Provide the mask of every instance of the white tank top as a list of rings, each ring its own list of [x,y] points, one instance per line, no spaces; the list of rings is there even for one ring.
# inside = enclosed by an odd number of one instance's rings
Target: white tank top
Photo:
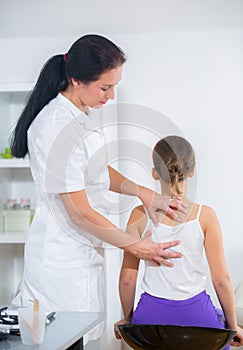
[[[196,219],[174,226],[169,226],[161,223],[156,227],[154,226],[149,218],[146,227],[142,236],[150,229],[152,229],[152,234],[151,239],[156,242],[167,242],[173,240],[180,240],[180,245],[170,249],[179,252],[183,255],[182,258],[173,259],[174,268],[161,265],[157,267],[146,261],[144,274],[141,287],[144,291],[153,296],[174,300],[184,300],[192,297],[206,289],[206,276],[203,259],[204,245],[204,235],[199,220],[201,210],[201,206],[200,204]]]

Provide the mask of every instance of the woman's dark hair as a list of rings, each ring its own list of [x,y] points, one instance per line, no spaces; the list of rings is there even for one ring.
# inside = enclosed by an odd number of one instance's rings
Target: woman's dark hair
[[[29,97],[26,105],[18,120],[10,141],[11,150],[13,155],[18,158],[22,158],[28,153],[27,132],[30,125],[42,108],[58,95],[58,93],[66,89],[72,78],[75,78],[85,84],[98,80],[103,73],[111,69],[116,68],[123,64],[126,60],[123,51],[108,39],[99,35],[89,34],[80,38],[74,43],[66,54],[56,55],[51,58],[46,62],[41,71],[34,88]]]
[[[162,180],[163,180],[171,186],[175,184],[177,193],[180,194],[178,183],[183,180],[187,178],[193,171],[195,167],[195,157],[193,149],[190,143],[182,137],[172,135],[174,136],[168,136],[158,141],[154,148],[153,153],[153,159],[154,167],[158,173]]]

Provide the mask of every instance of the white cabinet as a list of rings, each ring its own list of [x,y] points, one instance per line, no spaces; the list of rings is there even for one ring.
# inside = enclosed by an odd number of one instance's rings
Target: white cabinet
[[[24,244],[26,236],[26,232],[4,232],[0,229],[0,306],[8,305],[18,285],[21,280],[23,268],[23,258]],[[0,201],[5,202],[10,198],[16,198],[18,201],[22,198],[30,198],[32,209],[34,208],[36,199],[34,186],[29,166],[28,159],[5,159],[0,156]],[[9,137],[22,110],[26,101],[28,94],[32,87],[30,84],[0,84],[0,153],[4,153],[4,149],[9,146]]]

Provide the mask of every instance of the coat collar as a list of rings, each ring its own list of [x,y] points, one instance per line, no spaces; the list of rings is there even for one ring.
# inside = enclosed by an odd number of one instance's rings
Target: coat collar
[[[100,132],[99,127],[100,127],[97,121],[92,117],[91,111],[89,108],[86,114],[76,107],[70,100],[60,93],[57,96],[57,98],[61,103],[67,107],[77,121],[85,127],[85,129],[90,130],[96,131]]]

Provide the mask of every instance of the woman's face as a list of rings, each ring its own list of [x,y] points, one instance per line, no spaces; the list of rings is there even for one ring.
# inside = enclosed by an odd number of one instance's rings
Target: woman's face
[[[114,99],[115,95],[115,88],[118,83],[121,79],[122,70],[123,66],[122,65],[118,67],[110,70],[102,74],[99,79],[95,81],[88,84],[89,85],[79,82],[80,86],[80,92],[79,96],[81,105],[84,107],[86,106],[94,108],[98,108],[107,103],[110,99]]]

